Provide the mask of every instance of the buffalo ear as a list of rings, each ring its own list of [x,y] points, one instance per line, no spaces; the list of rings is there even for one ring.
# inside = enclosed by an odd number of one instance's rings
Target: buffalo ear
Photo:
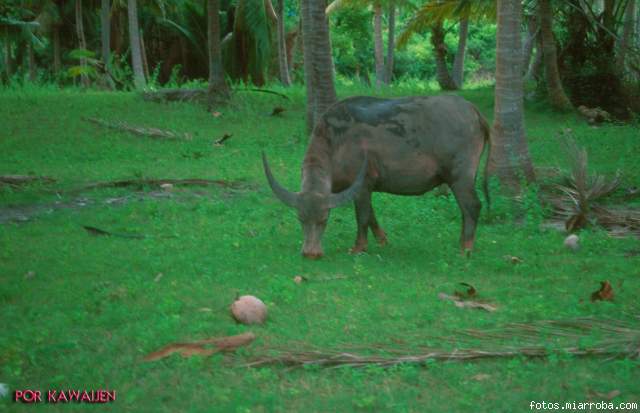
[[[286,205],[290,207],[297,208],[299,204],[299,196],[297,193],[291,192],[287,190],[281,185],[277,182],[272,173],[269,166],[266,156],[264,152],[262,152],[262,156],[264,171],[267,178],[269,184],[272,190],[276,197]]]
[[[339,193],[335,194],[331,194],[329,200],[329,208],[334,208],[342,206],[351,201],[358,195],[363,185],[365,176],[367,171],[368,161],[367,153],[365,151],[364,159],[363,163],[356,178],[354,182],[350,187],[343,191]]]

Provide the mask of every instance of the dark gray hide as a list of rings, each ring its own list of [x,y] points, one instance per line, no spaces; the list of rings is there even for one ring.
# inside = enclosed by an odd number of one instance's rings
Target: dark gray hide
[[[274,179],[263,154],[264,169],[271,187],[280,200],[297,209],[304,235],[303,255],[310,258],[322,257],[321,238],[327,223],[330,209],[353,199],[355,206],[358,231],[353,253],[366,250],[369,227],[380,244],[386,243],[386,236],[376,219],[371,203],[371,192],[385,192],[400,195],[420,195],[444,183],[451,187],[462,213],[461,247],[463,251],[472,249],[481,205],[475,190],[476,174],[485,143],[489,143],[489,126],[473,104],[458,96],[433,96],[386,99],[367,97],[352,97],[339,102],[328,109],[315,126],[302,166],[302,190],[297,193],[288,192]],[[484,190],[488,200],[485,175]]]

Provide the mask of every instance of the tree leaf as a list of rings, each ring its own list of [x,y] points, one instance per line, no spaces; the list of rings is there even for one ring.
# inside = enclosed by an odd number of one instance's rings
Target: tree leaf
[[[601,284],[600,289],[596,291],[591,294],[591,301],[593,302],[601,300],[609,301],[613,301],[614,297],[614,293],[611,285],[609,281],[601,281],[600,284]]]

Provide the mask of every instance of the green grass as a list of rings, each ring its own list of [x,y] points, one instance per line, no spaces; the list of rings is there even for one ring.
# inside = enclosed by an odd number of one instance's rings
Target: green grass
[[[106,388],[117,390],[117,401],[99,408],[117,412],[238,411],[455,411],[498,412],[529,411],[529,401],[587,401],[590,392],[621,391],[614,401],[639,401],[640,364],[633,360],[578,359],[561,355],[544,361],[520,359],[406,366],[390,369],[305,369],[292,371],[279,367],[248,369],[239,366],[264,346],[303,342],[329,348],[380,343],[392,346],[398,339],[413,345],[466,328],[486,329],[512,322],[588,316],[619,318],[639,313],[639,258],[624,255],[640,247],[637,239],[612,239],[595,228],[582,233],[582,250],[573,254],[562,248],[563,233],[540,228],[540,208],[532,208],[518,225],[510,218],[509,203],[494,194],[494,220],[481,219],[473,259],[459,257],[460,214],[453,197],[397,197],[376,193],[373,205],[391,243],[382,249],[372,242],[368,255],[352,256],[345,253],[356,238],[352,207],[334,210],[324,240],[326,258],[315,263],[300,258],[301,232],[294,213],[273,198],[263,176],[259,155],[265,149],[278,179],[290,189],[298,189],[300,164],[306,145],[302,89],[293,88],[290,102],[268,95],[243,93],[217,117],[192,104],[148,104],[134,94],[45,89],[0,91],[0,174],[36,174],[57,177],[56,188],[69,189],[93,181],[138,177],[177,178],[195,177],[246,181],[254,186],[243,190],[204,189],[196,196],[180,192],[172,199],[145,198],[120,205],[105,205],[105,198],[130,194],[130,190],[95,190],[80,194],[97,202],[85,208],[56,210],[25,223],[0,224],[0,381],[13,389]],[[626,185],[638,184],[640,144],[637,125],[590,127],[577,117],[552,113],[540,103],[528,104],[526,120],[531,153],[536,165],[565,165],[557,138],[559,131],[570,127],[579,143],[589,150],[590,168],[609,175],[622,169]],[[177,356],[151,363],[141,363],[142,356],[168,343],[243,332],[254,331],[259,340],[237,354],[187,359]],[[161,142],[103,129],[81,119],[91,116],[192,133],[193,141]],[[234,323],[226,309],[237,293],[257,295],[269,305],[269,320],[264,326],[248,328]],[[439,292],[453,293],[460,281],[470,283],[500,307],[496,313],[460,309],[437,298]],[[41,185],[19,190],[0,190],[0,206],[46,204],[58,199]],[[492,117],[493,90],[482,88],[460,93]],[[89,236],[80,225],[149,235],[144,240]],[[616,294],[615,302],[589,302],[589,296],[605,278],[611,281]],[[436,92],[404,86],[379,92],[389,96]],[[28,411],[34,407],[0,399],[0,411]],[[48,411],[71,411],[91,406],[49,404]],[[351,86],[342,86],[340,97],[371,92]],[[267,116],[276,104],[288,109],[281,118]],[[223,148],[211,144],[225,133],[234,134]],[[515,266],[503,259],[505,255],[519,256],[524,262]],[[293,281],[296,274],[311,280],[298,286]],[[340,274],[346,279],[319,281]],[[473,379],[479,374],[488,374],[486,381]]]

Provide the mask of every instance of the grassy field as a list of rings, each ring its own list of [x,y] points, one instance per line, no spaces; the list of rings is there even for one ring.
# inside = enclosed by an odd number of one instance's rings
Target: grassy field
[[[481,218],[473,258],[464,260],[457,251],[461,217],[453,197],[397,197],[376,193],[374,203],[380,223],[390,238],[385,248],[371,243],[369,253],[356,256],[346,254],[356,237],[353,207],[334,210],[324,238],[325,258],[315,262],[303,260],[299,254],[302,238],[296,215],[273,197],[261,170],[260,151],[265,149],[277,178],[292,191],[299,187],[300,163],[306,147],[302,89],[291,89],[291,102],[272,95],[242,93],[216,117],[196,105],[147,103],[134,94],[28,88],[0,91],[0,174],[45,174],[59,180],[54,184],[0,190],[1,219],[9,206],[37,212],[29,221],[0,223],[0,381],[13,389],[107,388],[117,390],[117,402],[100,406],[100,411],[129,412],[395,411],[404,412],[443,411],[506,412],[529,411],[530,400],[555,402],[600,400],[595,394],[620,390],[613,402],[640,402],[640,363],[630,359],[575,358],[561,353],[540,361],[521,358],[468,362],[440,362],[391,368],[289,369],[280,366],[246,368],[241,365],[271,345],[295,347],[301,343],[333,349],[372,345],[447,345],[437,339],[464,329],[489,329],[508,323],[593,316],[620,319],[639,313],[640,247],[638,239],[615,239],[595,228],[581,232],[582,248],[575,254],[563,248],[564,233],[542,227],[542,210],[532,199],[524,220],[513,220],[508,201],[493,193],[492,219]],[[610,125],[593,128],[572,114],[558,115],[536,102],[527,104],[526,127],[532,156],[537,166],[567,165],[557,140],[559,132],[570,127],[578,143],[588,148],[591,169],[610,175],[621,169],[624,186],[640,185],[640,138],[637,125]],[[252,330],[259,339],[234,355],[185,358],[177,356],[146,364],[141,358],[168,343],[235,334]],[[155,188],[120,188],[56,194],[51,189],[66,191],[91,182],[138,177],[223,179],[240,183],[237,188],[177,188],[163,193]],[[233,323],[227,308],[237,294],[255,294],[269,306],[269,320],[264,326],[251,328]],[[157,141],[99,127],[85,120],[85,116],[192,133],[192,141]],[[499,306],[495,313],[462,308],[438,299],[438,292],[453,293],[461,281],[474,285],[482,296]],[[460,92],[491,119],[494,92],[488,87]],[[614,302],[590,302],[589,296],[606,278],[617,293]],[[90,236],[83,224],[119,233],[145,234],[145,239]],[[413,87],[400,87],[380,92],[386,96],[438,93]],[[16,404],[7,397],[0,399],[0,411],[31,411],[35,406]],[[50,411],[75,411],[91,405],[43,405]],[[343,85],[340,97],[372,92]],[[222,148],[211,144],[227,132],[234,135]],[[268,116],[276,105],[287,109],[280,118]],[[515,266],[503,256],[518,256],[523,262]],[[68,208],[51,208],[56,201],[76,206]],[[309,282],[293,283],[295,275],[305,276]]]

